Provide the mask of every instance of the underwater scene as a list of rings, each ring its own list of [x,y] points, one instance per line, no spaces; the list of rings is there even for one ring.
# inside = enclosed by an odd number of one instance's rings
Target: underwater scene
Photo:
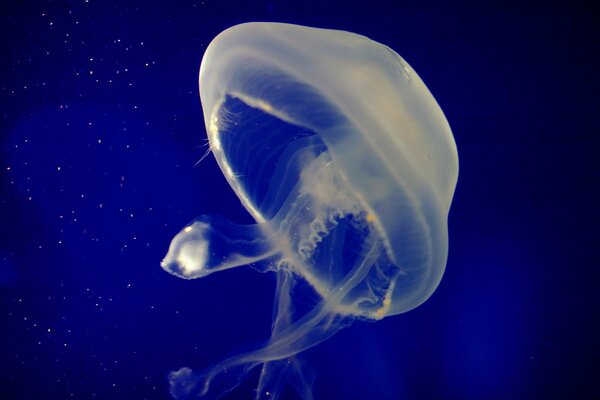
[[[594,380],[600,353],[596,323],[600,309],[597,291],[599,182],[597,101],[600,34],[592,7],[587,2],[455,2],[261,1],[104,2],[83,1],[37,1],[2,5],[0,180],[0,399],[461,399],[598,398],[600,392]]]

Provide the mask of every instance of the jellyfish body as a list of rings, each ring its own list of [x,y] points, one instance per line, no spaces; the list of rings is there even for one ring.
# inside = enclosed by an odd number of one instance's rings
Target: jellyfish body
[[[404,60],[388,47],[353,33],[274,23],[251,23],[234,26],[220,34],[207,48],[200,70],[200,94],[210,147],[223,173],[243,205],[258,223],[241,227],[218,217],[201,216],[176,235],[161,266],[170,273],[188,279],[203,277],[217,271],[247,265],[277,273],[277,279],[272,334],[266,345],[253,352],[231,357],[198,374],[186,368],[171,373],[171,392],[177,399],[198,396],[216,397],[236,386],[247,371],[262,365],[256,397],[277,398],[287,383],[295,387],[303,398],[310,398],[310,380],[295,355],[329,337],[355,319],[375,320],[408,311],[423,303],[437,287],[444,272],[448,251],[447,218],[458,175],[458,158],[453,136],[441,109],[420,78]],[[297,296],[304,296],[300,307]]]

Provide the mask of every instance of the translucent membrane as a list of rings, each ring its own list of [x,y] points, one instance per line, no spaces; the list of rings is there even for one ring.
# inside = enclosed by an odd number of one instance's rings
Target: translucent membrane
[[[458,157],[453,137],[442,111],[420,78],[400,56],[385,46],[353,33],[273,23],[250,23],[232,27],[216,37],[205,52],[200,72],[200,92],[210,147],[227,181],[258,224],[240,227],[219,217],[200,217],[176,235],[161,266],[167,271],[185,279],[199,278],[221,270],[251,264],[258,269],[274,271],[277,278],[272,334],[264,348],[227,359],[198,374],[185,367],[170,374],[171,392],[176,399],[199,396],[216,397],[238,386],[245,372],[262,365],[256,398],[277,398],[289,384],[303,398],[310,398],[310,380],[296,354],[326,339],[355,319],[374,320],[411,310],[425,301],[435,290],[444,272],[448,250],[447,217],[458,174]]]

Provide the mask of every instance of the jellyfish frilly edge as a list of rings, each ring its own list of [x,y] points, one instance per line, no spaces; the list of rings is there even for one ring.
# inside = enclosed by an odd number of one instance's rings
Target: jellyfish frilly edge
[[[416,73],[399,55],[384,45],[353,33],[274,23],[248,23],[229,28],[214,39],[205,52],[200,71],[200,95],[210,147],[223,174],[256,224],[240,226],[217,216],[200,216],[175,236],[161,265],[169,273],[185,279],[199,278],[218,271],[245,265],[275,273],[277,282],[271,338],[266,345],[252,352],[230,357],[197,374],[186,367],[170,374],[171,394],[176,398],[203,396],[213,399],[235,388],[249,370],[262,366],[255,398],[277,398],[290,386],[303,398],[311,398],[311,379],[297,354],[326,339],[355,319],[376,320],[411,310],[425,301],[436,289],[444,272],[448,251],[447,218],[458,175],[458,156],[452,133],[440,107]],[[300,294],[313,303],[310,309],[300,309],[295,301]]]

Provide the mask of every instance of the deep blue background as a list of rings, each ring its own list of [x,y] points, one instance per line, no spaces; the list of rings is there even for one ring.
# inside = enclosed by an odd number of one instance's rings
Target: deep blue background
[[[202,154],[205,135],[197,87],[197,75],[203,51],[214,36],[233,24],[250,21],[276,21],[353,31],[389,45],[407,60],[431,89],[451,124],[459,150],[460,177],[449,220],[450,252],[446,275],[432,299],[414,311],[372,324],[357,323],[306,354],[316,373],[315,392],[320,399],[599,398],[598,369],[599,271],[599,91],[600,17],[590,3],[466,2],[449,4],[391,1],[298,2],[256,1],[115,2],[85,1],[3,3],[0,21],[0,201],[0,397],[4,399],[57,398],[168,399],[167,372],[182,366],[203,368],[229,354],[251,348],[269,335],[273,276],[239,268],[198,281],[184,281],[168,275],[158,267],[172,236],[196,215],[218,213],[237,222],[251,222],[222,177],[212,157],[194,166]],[[256,380],[250,379],[237,395],[248,397]]]

